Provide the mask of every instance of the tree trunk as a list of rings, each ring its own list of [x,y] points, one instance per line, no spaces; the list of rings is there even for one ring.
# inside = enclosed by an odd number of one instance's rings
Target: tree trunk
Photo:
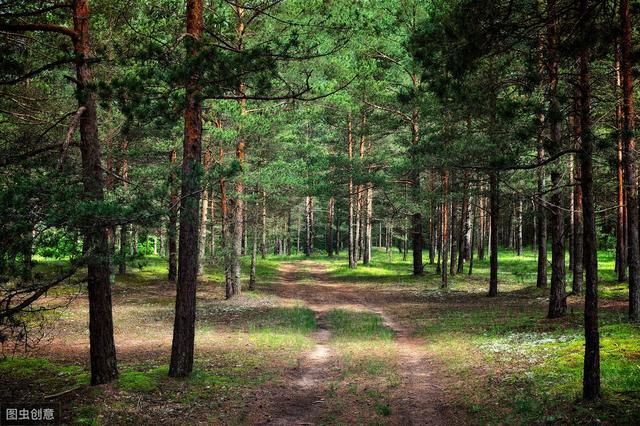
[[[372,246],[372,225],[373,203],[373,188],[372,184],[368,184],[368,187],[366,191],[366,199],[365,232],[364,244],[363,261],[363,265],[369,265],[371,260]]]
[[[479,200],[479,215],[478,238],[478,242],[477,246],[478,254],[478,260],[483,261],[485,257],[484,249],[485,251],[485,238],[487,209],[486,196],[480,196],[478,202]],[[482,192],[483,188],[481,185],[480,192]]]
[[[168,244],[168,249],[169,253],[168,258],[168,282],[175,282],[177,278],[177,253],[178,255],[177,238],[178,204],[179,204],[177,190],[177,177],[175,171],[175,165],[177,161],[176,149],[170,151],[170,161],[172,169],[170,177],[170,190],[171,192],[169,210],[169,219],[167,232]]]
[[[198,275],[202,275],[204,273],[205,251],[206,246],[207,224],[207,215],[209,204],[209,193],[207,185],[204,185],[202,193],[201,209],[200,214],[199,246],[199,252]],[[210,151],[206,151],[203,156],[203,169],[205,174],[207,173],[210,165],[211,155]]]
[[[450,225],[449,240],[450,240],[448,248],[450,252],[450,270],[449,272],[451,276],[455,275],[457,267],[457,237],[459,236],[456,228],[458,224],[457,219],[457,204],[454,200],[454,197],[451,197],[451,214]]]
[[[580,55],[580,80],[579,85],[581,100],[581,136],[582,148],[580,153],[581,167],[582,206],[584,231],[583,236],[584,246],[583,259],[585,274],[585,307],[584,311],[585,345],[583,383],[583,397],[587,400],[597,399],[600,395],[600,365],[598,319],[597,280],[597,256],[595,214],[594,210],[592,165],[593,145],[593,138],[591,127],[589,68],[589,53],[585,48]],[[581,14],[585,19],[589,19],[587,9],[587,0],[580,0]],[[624,20],[626,0],[621,0],[621,14]],[[584,28],[583,24],[578,28]]]
[[[565,236],[562,191],[560,187],[562,175],[560,170],[554,168],[551,172],[551,178],[553,193],[551,197],[551,208],[550,206],[552,233],[552,270],[548,317],[555,318],[565,315],[566,311],[565,266]],[[547,45],[548,56],[549,84],[548,96],[549,108],[548,116],[550,129],[550,143],[551,154],[559,153],[561,146],[561,110],[558,95],[558,85],[559,69],[557,19],[556,0],[548,0]]]
[[[241,172],[244,166],[246,137],[244,129],[240,129],[235,148],[236,156],[240,169],[240,173],[236,177],[234,183],[234,196],[230,201],[232,214],[231,247],[229,254],[230,292],[226,298],[233,297],[241,293],[241,260],[243,243],[244,223],[244,184]],[[244,35],[244,8],[235,5],[236,11],[237,19],[236,35],[237,33],[237,51],[244,51],[243,33]],[[244,82],[240,82],[238,89],[240,111],[243,116],[247,114],[246,101],[246,87]]]
[[[285,247],[285,251],[287,256],[291,256],[291,212],[290,208],[288,208],[286,218],[286,226]]]
[[[260,251],[262,259],[266,259],[267,245],[267,234],[266,219],[267,215],[266,202],[266,191],[262,190],[262,198],[261,221],[261,240]]]
[[[249,283],[248,287],[250,291],[255,290],[256,284],[256,271],[257,249],[258,244],[256,220],[254,220],[253,223],[252,241],[251,260]]]
[[[628,260],[629,272],[629,319],[633,322],[640,322],[640,251],[638,229],[639,214],[638,207],[637,159],[635,135],[635,121],[632,67],[632,34],[628,0],[621,0],[620,7],[620,22],[622,31],[621,42],[621,66],[623,97],[623,123],[622,136],[624,151],[624,174],[626,187]]]
[[[573,201],[573,213],[574,217],[573,224],[574,233],[573,240],[573,269],[572,292],[579,295],[582,291],[583,279],[583,229],[583,202],[581,181],[582,177],[580,159],[576,158],[577,162],[574,169],[575,176],[573,180],[579,184],[574,185],[572,193]],[[574,128],[576,147],[579,147],[581,139],[581,125],[580,120],[581,108],[579,96],[576,99],[574,119]],[[573,156],[570,160],[574,161]]]
[[[477,200],[476,196],[476,201],[472,205],[472,211],[471,215],[472,219],[471,228],[471,236],[470,247],[469,260],[468,275],[471,276],[473,271],[474,261],[474,246],[476,238],[477,230],[476,223],[477,205],[476,207]]]
[[[423,234],[422,214],[419,209],[413,212],[412,217],[412,240],[413,262],[413,276],[424,275],[424,267],[422,257],[424,239]],[[414,204],[418,205],[421,199],[420,176],[420,171],[417,158],[412,158],[412,168],[410,177],[412,200]],[[419,116],[418,109],[414,108],[412,114],[411,125],[412,145],[413,149],[411,151],[413,156],[416,156],[417,148],[419,141]],[[414,76],[414,88],[416,79]]]
[[[305,256],[310,257],[313,251],[313,199],[311,196],[307,196],[305,200]]]
[[[516,221],[517,228],[516,237],[516,250],[517,256],[522,256],[523,242],[523,203],[522,198],[519,198],[517,202]]]
[[[623,127],[623,107],[621,101],[617,95],[616,110],[616,125],[618,130],[616,160],[617,158],[617,211],[616,234],[616,261],[615,268],[619,282],[625,282],[627,278],[626,276],[627,266],[627,227],[626,220],[627,216],[626,209],[626,202],[624,172],[624,147],[622,135]],[[622,74],[620,60],[620,47],[616,48],[616,93],[621,92],[622,86]]]
[[[90,357],[91,365],[91,384],[96,385],[110,382],[118,377],[116,353],[113,332],[112,308],[110,279],[109,249],[107,229],[104,225],[97,224],[85,230],[83,249],[87,264],[87,275],[89,310]],[[81,144],[83,195],[85,199],[99,202],[104,199],[104,178],[101,162],[101,151],[98,130],[95,92],[91,89],[92,81],[92,72],[89,64],[90,48],[89,19],[90,14],[87,0],[76,0],[73,4],[73,18],[74,30],[77,36],[74,40],[74,52],[76,60],[77,97],[79,109],[84,109],[79,121]]]
[[[350,172],[348,188],[348,246],[349,268],[355,268],[357,265],[356,259],[355,242],[356,244],[354,229],[354,204],[353,181],[353,142],[352,119],[351,114],[349,114],[347,120],[347,151],[350,164],[349,166]]]
[[[442,244],[441,249],[442,254],[441,279],[441,288],[448,288],[448,264],[449,242],[449,173],[447,170],[443,170],[442,175],[442,182],[443,200],[441,206],[441,222],[442,226],[441,235]]]
[[[120,229],[119,269],[119,274],[126,274],[127,264],[126,265],[127,256],[128,234],[128,224],[123,224]],[[126,190],[128,186],[127,179],[128,181],[128,162],[126,156],[121,161],[119,173],[123,180],[123,186]],[[128,139],[125,137],[120,145],[121,151],[125,154],[128,147]]]
[[[300,238],[301,230],[301,219],[299,214],[298,213],[297,222],[297,239],[296,254],[299,254],[301,249],[301,236]]]
[[[333,220],[335,200],[334,197],[330,197],[328,201],[327,212],[326,238],[325,244],[327,253],[329,257],[333,257]]]
[[[216,223],[215,219],[216,215],[215,199],[214,195],[213,188],[211,188],[211,196],[209,197],[209,201],[211,212],[210,211],[211,221],[211,229],[209,232],[211,236],[211,241],[209,257],[213,262],[216,256]]]
[[[464,262],[468,255],[469,241],[469,179],[468,172],[465,171],[463,185],[463,196],[462,201],[459,238],[458,239],[458,258],[457,273],[463,273],[464,269]]]
[[[539,199],[537,203],[537,249],[538,253],[537,262],[537,279],[536,286],[539,288],[547,288],[547,265],[548,261],[547,254],[547,216],[544,195],[545,188],[544,181],[544,168],[540,166],[537,173],[537,190]],[[544,160],[544,149],[542,135],[541,131],[538,142],[538,164]],[[541,125],[544,119],[540,119]]]
[[[490,180],[490,279],[488,296],[493,297],[497,296],[498,290],[498,234],[499,212],[499,185],[497,172],[494,171],[489,174]]]
[[[126,274],[127,266],[126,262],[127,258],[128,234],[128,224],[123,224],[120,229],[120,248],[119,252],[120,256],[119,263],[119,271],[118,271],[120,275]]]
[[[196,302],[196,281],[198,269],[198,249],[200,185],[200,174],[198,170],[201,158],[202,132],[202,104],[197,75],[193,75],[187,83],[184,116],[184,136],[182,170],[181,206],[180,213],[178,279],[176,298],[174,327],[169,377],[187,377],[193,369]],[[187,54],[193,58],[199,54],[195,42],[201,37],[203,30],[203,9],[202,0],[188,0],[186,16],[187,25],[186,32],[191,36],[186,38]]]

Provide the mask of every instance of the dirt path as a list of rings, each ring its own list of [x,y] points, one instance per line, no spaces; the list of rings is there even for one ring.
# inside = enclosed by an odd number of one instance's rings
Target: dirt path
[[[394,346],[397,350],[397,362],[401,384],[393,392],[391,403],[394,409],[388,419],[388,424],[409,425],[452,425],[473,424],[472,420],[460,406],[446,384],[448,380],[441,366],[429,354],[423,341],[412,336],[412,330],[398,324],[385,312],[384,307],[391,303],[384,295],[350,285],[331,281],[323,265],[307,261],[281,265],[279,283],[274,286],[275,293],[281,297],[301,301],[316,313],[318,329],[313,336],[316,346],[300,360],[295,372],[276,389],[263,389],[258,397],[261,401],[258,408],[261,412],[256,416],[255,406],[250,417],[252,423],[276,425],[306,425],[323,424],[326,407],[324,396],[327,391],[327,384],[336,377],[335,358],[330,345],[331,333],[326,324],[324,317],[329,310],[339,308],[374,312],[382,318],[384,325],[395,332]]]

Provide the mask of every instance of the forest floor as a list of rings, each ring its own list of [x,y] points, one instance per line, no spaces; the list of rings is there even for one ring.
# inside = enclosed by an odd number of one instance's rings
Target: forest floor
[[[601,253],[600,315],[603,399],[593,405],[579,402],[583,343],[581,297],[570,296],[568,316],[557,320],[546,320],[546,290],[535,289],[535,254],[527,252],[521,257],[506,251],[500,253],[500,295],[493,300],[486,297],[488,264],[477,260],[473,276],[458,273],[445,291],[439,288],[440,280],[429,264],[425,277],[410,276],[410,262],[397,253],[375,252],[372,266],[348,269],[344,256],[329,258],[320,254],[309,259],[294,256],[258,259],[258,289],[226,302],[219,268],[208,266],[198,286],[195,371],[187,381],[167,378],[172,332],[175,288],[166,281],[166,260],[154,256],[134,262],[126,275],[118,276],[113,293],[115,336],[121,377],[110,386],[89,387],[87,303],[83,288],[62,287],[50,293],[43,303],[67,306],[51,313],[48,323],[41,329],[44,338],[36,348],[0,360],[0,401],[60,401],[65,423],[98,425],[125,424],[436,424],[640,424],[640,327],[626,322],[626,285],[615,283],[610,253]],[[43,271],[55,264],[41,261]]]

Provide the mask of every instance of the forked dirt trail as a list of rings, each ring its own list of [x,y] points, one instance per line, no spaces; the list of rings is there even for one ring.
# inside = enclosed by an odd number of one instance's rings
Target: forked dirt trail
[[[385,311],[385,306],[395,302],[388,294],[364,289],[356,285],[332,281],[321,264],[306,261],[281,265],[279,284],[274,285],[275,293],[281,297],[301,301],[316,313],[318,329],[313,336],[316,346],[301,358],[295,371],[276,389],[263,389],[257,397],[259,404],[251,408],[250,420],[254,423],[276,425],[311,425],[332,423],[327,419],[328,409],[325,399],[329,383],[338,376],[335,357],[330,344],[331,332],[327,327],[325,316],[329,310],[338,308],[372,312],[380,315],[385,326],[393,330],[395,334],[393,344],[396,350],[398,372],[401,382],[393,392],[390,403],[391,412],[384,420],[384,424],[405,425],[466,425],[474,423],[453,395],[450,383],[443,370],[428,352],[424,341],[412,336],[412,330],[397,324]],[[348,423],[362,424],[366,419],[351,418]]]

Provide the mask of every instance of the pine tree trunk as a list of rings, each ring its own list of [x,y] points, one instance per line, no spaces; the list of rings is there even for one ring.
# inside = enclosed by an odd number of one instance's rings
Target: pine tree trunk
[[[538,168],[537,177],[537,190],[539,199],[536,205],[537,207],[537,249],[538,253],[537,260],[537,277],[536,286],[539,288],[547,288],[547,265],[548,261],[547,254],[547,219],[546,206],[544,196],[545,187],[544,182],[544,169],[542,166]],[[538,141],[538,162],[541,163],[544,159],[544,150],[542,136],[541,134]],[[542,125],[543,118],[539,121]]]
[[[463,196],[462,201],[459,238],[458,239],[458,258],[457,273],[463,273],[464,269],[464,262],[467,257],[469,248],[469,232],[470,228],[469,223],[469,179],[468,172],[465,171],[463,185]]]
[[[286,222],[286,227],[285,248],[286,254],[287,256],[291,256],[291,244],[292,246],[291,239],[291,212],[290,207],[287,211]]]
[[[334,197],[330,197],[328,201],[327,212],[326,238],[325,244],[327,253],[329,257],[333,257],[333,221],[334,207],[335,201]]]
[[[216,249],[215,226],[215,200],[213,188],[212,189],[210,199],[210,218],[211,216],[210,225],[210,257],[213,261],[216,255]]]
[[[313,236],[313,199],[311,196],[307,196],[305,200],[305,256],[309,257],[312,255],[313,247],[313,242],[312,244]]]
[[[482,262],[485,258],[486,234],[487,208],[486,196],[481,196],[479,200],[480,204],[480,210],[479,225],[478,234],[479,232],[478,245],[477,249],[478,251],[478,259]],[[483,188],[481,185],[480,191],[483,192]]]
[[[254,219],[253,223],[252,242],[251,257],[251,261],[249,282],[248,286],[249,290],[255,290],[256,284],[256,272],[257,250],[258,241],[257,234],[257,229],[256,222]]]
[[[266,259],[267,247],[267,229],[266,222],[267,214],[266,201],[267,203],[266,196],[266,191],[262,190],[261,211],[261,236],[260,251],[262,259]]]
[[[584,251],[583,234],[583,205],[582,188],[579,184],[574,187],[573,195],[574,203],[574,222],[573,255],[574,256],[573,269],[572,292],[575,294],[581,294],[583,283],[583,255]],[[575,182],[581,182],[582,176],[580,162],[575,167]]]
[[[472,211],[471,216],[472,220],[471,227],[470,248],[469,259],[468,275],[471,276],[473,272],[474,260],[474,246],[476,238],[477,230],[476,222],[477,210],[477,196],[475,201],[472,205]]]
[[[451,196],[451,216],[450,225],[449,240],[450,262],[450,270],[449,272],[451,276],[455,276],[457,265],[457,238],[459,234],[456,229],[458,224],[457,219],[457,204]]]
[[[351,114],[349,114],[347,120],[347,151],[350,164],[349,169],[350,172],[348,188],[348,246],[349,268],[354,268],[357,266],[356,257],[355,244],[356,242],[354,230],[354,215],[353,170],[353,142],[352,119]]]
[[[493,297],[497,296],[498,290],[498,235],[499,213],[499,185],[497,172],[494,171],[489,174],[490,180],[490,264],[490,279],[488,296]]]
[[[244,238],[244,183],[241,174],[235,178],[234,185],[234,197],[230,200],[231,210],[232,228],[230,233],[232,241],[229,252],[230,292],[227,297],[233,297],[241,293],[241,264],[242,250]],[[237,51],[244,51],[243,33],[244,35],[244,23],[243,19],[245,10],[241,7],[236,5],[237,27],[236,26],[237,42]],[[245,160],[245,154],[246,136],[243,129],[240,129],[235,148],[237,160],[241,171],[243,169]],[[241,115],[247,115],[246,100],[246,87],[244,82],[240,82],[238,89],[239,102]]]
[[[517,226],[516,243],[516,250],[517,256],[522,256],[523,242],[523,202],[520,197],[517,202],[518,202],[516,217]]]
[[[363,265],[369,265],[371,260],[372,246],[372,226],[373,204],[373,188],[372,184],[368,184],[368,187],[366,193],[366,204],[365,227],[364,249],[363,258]]]
[[[442,254],[441,273],[441,288],[448,288],[448,264],[449,242],[449,172],[445,169],[442,173],[442,182],[443,200],[441,204],[441,222],[442,226],[441,237],[442,242],[441,249]]]
[[[113,333],[112,305],[110,279],[109,250],[107,228],[99,224],[85,230],[83,249],[87,264],[87,276],[89,307],[89,328],[91,375],[91,384],[95,385],[112,382],[118,375],[116,352]],[[88,0],[76,0],[73,4],[73,18],[74,30],[77,35],[74,41],[74,52],[76,60],[76,72],[78,107],[83,109],[79,124],[80,128],[83,194],[85,199],[99,202],[104,199],[104,178],[101,162],[101,151],[98,130],[95,92],[91,89],[92,81],[92,72],[89,64],[90,48],[89,22],[90,18]]]
[[[204,185],[202,193],[201,209],[200,214],[199,245],[198,275],[204,274],[205,250],[206,246],[207,224],[207,215],[209,204],[209,193],[207,185]],[[203,156],[203,165],[204,173],[207,173],[210,165],[211,155],[210,151],[206,151]]]
[[[197,75],[193,75],[187,83],[184,116],[184,132],[179,243],[178,281],[177,285],[174,326],[169,376],[174,377],[187,377],[193,369],[196,302],[196,281],[198,269],[198,242],[199,230],[200,174],[198,170],[201,159],[202,135],[202,103]],[[195,41],[201,37],[203,30],[203,9],[202,0],[188,0],[186,17],[187,25],[187,32],[191,37],[187,39],[187,54],[192,57],[198,54]]]
[[[628,0],[621,0],[620,7],[620,24],[622,29],[621,44],[621,66],[623,97],[623,126],[622,133],[624,161],[624,171],[626,187],[628,259],[629,273],[629,319],[633,322],[640,322],[640,251],[638,231],[639,212],[638,205],[637,161],[635,131],[635,121],[632,66],[632,31]]]
[[[178,231],[177,227],[179,204],[177,192],[177,177],[175,171],[172,170],[170,177],[170,190],[171,192],[169,210],[169,218],[167,230],[168,246],[169,255],[168,256],[168,282],[175,282],[177,278],[177,258],[178,254],[177,239],[177,235]],[[177,160],[176,150],[174,148],[170,153],[170,161],[173,170]]]
[[[616,234],[616,263],[615,268],[619,282],[625,282],[627,278],[627,226],[626,222],[627,214],[624,173],[624,148],[622,134],[623,129],[622,102],[619,96],[617,96],[616,109],[616,124],[618,131],[616,159],[617,159],[617,211]],[[616,93],[622,93],[622,74],[620,60],[620,47],[616,47]]]
[[[118,271],[120,275],[126,274],[127,266],[126,261],[127,257],[128,235],[128,224],[123,224],[120,229],[120,242],[119,257],[120,255],[119,264],[119,271]]]
[[[423,233],[422,214],[419,209],[413,212],[411,219],[412,227],[413,274],[415,276],[424,275],[424,267],[422,258],[422,254],[424,241]],[[410,177],[412,201],[417,205],[421,202],[420,171],[417,165],[419,162],[417,158],[412,158],[412,168]],[[411,119],[412,148],[413,147],[411,151],[415,157],[417,151],[417,147],[419,143],[419,116],[418,109],[414,108]],[[413,79],[415,88],[416,79],[415,76]]]
[[[565,234],[562,192],[560,188],[562,173],[557,167],[551,170],[551,180],[553,192],[550,200],[551,204],[550,208],[552,233],[552,271],[549,303],[548,318],[556,318],[566,314],[565,264]],[[557,48],[558,44],[556,0],[548,0],[547,42],[549,82],[548,98],[549,106],[548,116],[550,135],[550,147],[552,155],[560,151],[561,145],[561,110],[558,95],[559,61]]]
[[[593,152],[593,137],[591,127],[589,68],[589,53],[585,48],[580,55],[580,80],[579,85],[581,100],[581,136],[582,148],[580,153],[581,167],[582,206],[584,231],[583,235],[584,247],[583,259],[585,274],[585,307],[584,311],[585,347],[583,385],[583,396],[585,400],[594,400],[600,396],[600,364],[598,323],[597,276],[597,260],[596,231],[593,192],[592,158]],[[581,12],[584,19],[589,19],[587,8],[587,0],[580,0]],[[624,8],[627,0],[621,0],[621,15],[624,15]],[[579,28],[586,28],[582,24]]]

